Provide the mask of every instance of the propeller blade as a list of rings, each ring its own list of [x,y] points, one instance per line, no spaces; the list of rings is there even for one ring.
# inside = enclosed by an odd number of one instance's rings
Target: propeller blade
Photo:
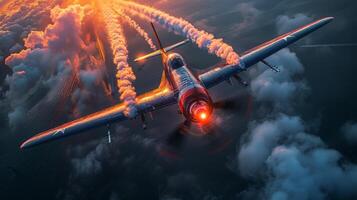
[[[167,144],[176,148],[180,148],[183,144],[185,137],[185,136],[188,132],[190,128],[191,124],[191,123],[186,120],[186,121],[177,126],[169,135],[166,141]]]
[[[230,100],[226,100],[218,101],[213,104],[214,108],[218,109],[227,110],[235,110],[240,108],[240,107],[237,100],[229,99]]]

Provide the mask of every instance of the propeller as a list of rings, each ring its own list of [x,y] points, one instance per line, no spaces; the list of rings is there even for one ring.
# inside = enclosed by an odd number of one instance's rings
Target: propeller
[[[178,125],[173,131],[168,134],[165,145],[172,153],[179,154],[182,150],[189,137],[194,137],[198,138],[200,146],[208,147],[208,152],[212,154],[218,153],[226,149],[230,145],[233,140],[232,138],[233,136],[223,130],[215,120],[211,120],[213,121],[204,125],[194,124],[187,120]],[[245,116],[249,117],[252,110],[252,99],[250,95],[240,95],[238,96],[234,96],[230,98],[218,101],[213,104],[214,108],[218,110],[245,113]]]
[[[185,143],[187,143],[188,138],[198,139],[195,141],[199,146],[203,146],[208,148],[208,153],[217,153],[223,150],[230,144],[232,140],[229,135],[224,132],[219,126],[214,123],[210,123],[205,125],[193,124],[187,121],[180,124],[170,133],[166,140],[166,146],[170,151],[172,153],[178,154],[183,151],[183,147]]]
[[[173,148],[177,149],[181,148],[185,139],[186,134],[188,134],[191,127],[191,123],[187,120],[180,124],[171,132],[166,140],[166,143],[170,146],[175,147]]]
[[[216,101],[213,105],[215,109],[223,110],[228,111],[243,112],[244,106],[246,101],[247,101],[245,96],[235,96],[230,98],[218,101]]]

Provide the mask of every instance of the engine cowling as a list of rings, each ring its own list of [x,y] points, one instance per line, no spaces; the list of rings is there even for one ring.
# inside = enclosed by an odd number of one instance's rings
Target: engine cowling
[[[181,112],[182,112],[187,119],[195,123],[203,123],[208,122],[212,114],[213,110],[213,104],[211,99],[207,92],[204,88],[198,87],[194,87],[184,92],[184,93],[180,95],[179,100],[179,104]]]

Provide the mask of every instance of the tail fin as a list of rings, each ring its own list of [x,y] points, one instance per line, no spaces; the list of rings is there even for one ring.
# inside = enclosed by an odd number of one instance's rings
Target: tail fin
[[[155,27],[153,23],[152,22],[150,23],[154,32],[156,38],[158,42],[159,47],[160,49],[151,53],[148,54],[135,59],[134,61],[136,62],[161,55],[166,55],[167,53],[168,52],[181,46],[188,43],[190,41],[187,39],[185,40],[177,43],[168,47],[163,47],[162,43],[159,37]]]
[[[153,23],[151,21],[150,23],[152,28],[154,32],[156,38],[158,42],[160,50],[162,54],[166,54],[166,53],[165,49],[164,49],[160,39],[157,32],[155,27]]]

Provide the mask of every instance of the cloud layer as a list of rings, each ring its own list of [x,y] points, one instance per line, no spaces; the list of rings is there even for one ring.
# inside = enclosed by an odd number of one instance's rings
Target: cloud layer
[[[6,78],[6,83],[9,88],[6,92],[6,97],[1,103],[10,105],[9,120],[10,125],[14,127],[26,121],[29,112],[39,113],[38,106],[42,112],[46,112],[42,106],[54,107],[64,94],[68,98],[73,93],[80,93],[84,95],[76,99],[76,95],[72,96],[73,103],[80,105],[84,102],[89,90],[93,90],[98,82],[96,77],[101,78],[101,72],[100,68],[94,68],[100,64],[94,57],[89,56],[95,54],[93,43],[88,45],[83,41],[82,27],[86,21],[90,16],[89,8],[75,5],[65,8],[61,8],[57,7],[51,10],[51,17],[52,23],[47,26],[44,31],[31,31],[24,40],[24,49],[17,53],[13,53],[6,58],[6,64],[11,68],[14,73]],[[83,88],[70,87],[66,87],[67,82],[73,82],[79,79],[83,81]],[[53,109],[46,109],[49,112]],[[90,57],[92,59],[84,59]]]
[[[252,179],[264,183],[259,193],[253,189],[242,195],[247,198],[253,196],[275,200],[286,199],[325,199],[329,197],[340,199],[356,197],[357,193],[353,187],[356,183],[357,177],[357,166],[344,161],[343,156],[335,150],[328,148],[320,138],[312,134],[307,133],[307,126],[302,119],[298,116],[299,112],[295,106],[308,90],[306,82],[297,76],[304,72],[303,66],[294,53],[288,50],[283,50],[271,58],[272,62],[281,64],[282,73],[275,74],[268,70],[263,72],[253,80],[250,88],[259,106],[258,111],[273,110],[266,112],[250,124],[244,139],[241,143],[238,153],[238,163],[240,174],[248,179]],[[302,21],[309,19],[300,13],[293,20],[286,16],[277,17],[278,32],[284,32]],[[353,129],[353,126],[345,126],[344,132],[348,132]]]

